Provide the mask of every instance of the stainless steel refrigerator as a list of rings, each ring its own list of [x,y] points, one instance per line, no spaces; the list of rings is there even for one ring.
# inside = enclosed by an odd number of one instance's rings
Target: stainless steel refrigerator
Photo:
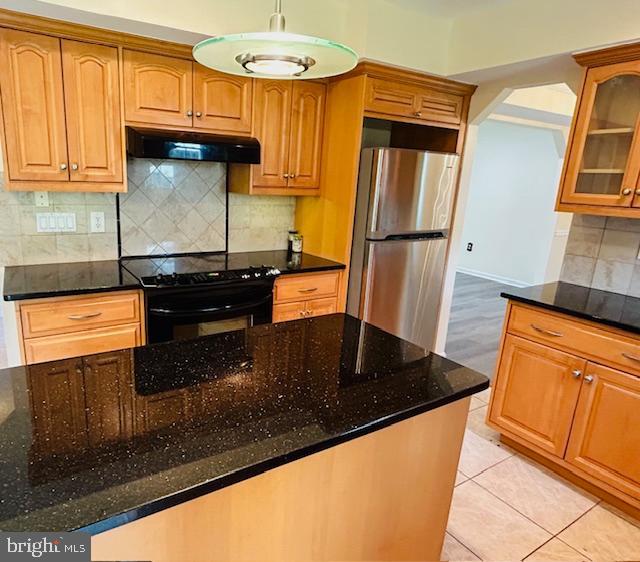
[[[391,148],[367,148],[362,151],[360,167],[347,306],[348,312],[386,331],[419,345],[428,351],[433,349],[442,290],[459,157],[455,154]]]

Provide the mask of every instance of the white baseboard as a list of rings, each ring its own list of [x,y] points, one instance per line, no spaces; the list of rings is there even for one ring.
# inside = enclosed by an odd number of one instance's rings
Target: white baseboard
[[[500,283],[509,285],[520,288],[528,287],[532,285],[531,283],[523,282],[523,281],[506,277],[495,275],[488,273],[463,267],[457,267],[456,271],[465,274],[493,281]]]

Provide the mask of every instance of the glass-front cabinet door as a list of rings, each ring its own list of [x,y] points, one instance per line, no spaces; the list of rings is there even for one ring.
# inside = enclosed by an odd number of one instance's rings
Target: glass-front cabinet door
[[[640,173],[640,138],[638,134],[640,118],[640,62],[633,61],[588,69],[572,137],[562,188],[561,203],[602,206],[629,207],[633,204],[636,193],[640,195],[639,177]]]

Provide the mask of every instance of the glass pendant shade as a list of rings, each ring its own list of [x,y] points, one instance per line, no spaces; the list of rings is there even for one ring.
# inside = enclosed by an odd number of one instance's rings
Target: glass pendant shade
[[[194,46],[193,55],[197,62],[210,68],[231,74],[273,79],[320,78],[332,76],[347,72],[355,67],[358,61],[358,55],[347,46],[328,40],[311,36],[288,33],[284,31],[284,18],[280,12],[280,2],[276,2],[276,10],[271,19],[271,31],[267,32],[244,33],[220,36],[207,39]]]

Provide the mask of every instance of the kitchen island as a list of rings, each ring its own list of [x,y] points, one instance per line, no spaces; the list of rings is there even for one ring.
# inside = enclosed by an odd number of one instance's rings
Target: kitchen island
[[[247,330],[15,368],[0,371],[0,400],[2,453],[0,529],[4,531],[84,530],[92,534],[93,559],[186,560],[435,559],[442,545],[470,397],[489,386],[486,377],[408,343],[344,314],[257,326]]]

